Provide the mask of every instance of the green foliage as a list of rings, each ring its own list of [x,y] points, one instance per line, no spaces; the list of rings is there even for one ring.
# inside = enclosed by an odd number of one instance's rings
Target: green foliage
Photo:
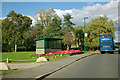
[[[83,42],[84,44],[84,39],[83,41],[84,37],[83,26],[76,26],[78,27],[74,27],[74,33],[73,31],[74,36],[74,40],[76,43],[76,45],[80,46],[78,47],[82,49],[84,45]],[[80,44],[81,42],[81,46]]]
[[[114,32],[115,30],[113,26],[114,22],[112,20],[108,20],[108,17],[104,16],[105,17],[101,17],[93,19],[90,23],[86,24],[85,31],[85,33],[89,34],[88,35],[86,39],[85,45],[87,45],[85,46],[92,49],[93,47],[93,51],[95,49],[99,49],[99,44],[100,46],[99,42],[100,43],[99,41],[100,37],[100,33],[112,33],[113,35],[113,39],[114,37]]]
[[[69,50],[70,46],[71,45],[73,41],[73,37],[72,33],[68,32],[70,31],[65,31],[63,41],[66,46],[67,44],[67,50]]]
[[[73,36],[72,32],[73,30],[73,26],[76,25],[69,20],[73,19],[70,14],[67,13],[66,15],[63,15],[64,19],[63,28],[62,30],[64,31],[64,36],[63,41],[66,46],[67,44],[67,49],[68,51],[73,41]]]
[[[25,44],[27,47],[27,51],[28,49],[32,49],[36,46],[32,44],[36,44],[34,43],[36,42],[32,39],[39,38],[44,38],[42,37],[46,38],[44,37],[50,38],[48,37],[53,38],[60,38],[62,33],[61,28],[60,24],[61,25],[62,24],[61,21],[60,17],[59,17],[56,15],[54,10],[52,9],[45,10],[43,8],[41,11],[40,9],[34,17],[36,21],[35,26],[31,27],[30,27],[28,31],[26,31],[24,35],[26,40]],[[30,42],[31,44],[29,44]]]
[[[37,38],[43,37],[43,32],[42,28],[40,24],[36,24],[36,25],[29,28],[28,31],[25,32],[25,37],[28,38],[34,39]]]
[[[66,15],[63,15],[64,19],[64,23],[63,24],[64,30],[73,31],[73,27],[75,24],[69,20],[73,19],[73,17],[71,17],[71,15],[67,13]]]
[[[45,10],[43,9],[38,11],[36,15],[35,16],[36,24],[39,24],[41,26],[42,30],[42,36],[40,37],[54,37],[59,36],[60,32],[61,27],[60,29],[61,21],[61,20],[58,16],[53,9],[49,8],[51,9]]]
[[[20,45],[18,44],[24,44],[25,42],[25,40],[23,36],[25,31],[27,31],[27,30],[30,26],[32,23],[32,21],[29,17],[21,15],[22,14],[18,14],[13,11],[12,10],[2,22],[2,41],[3,51],[14,51],[14,45],[16,44]]]
[[[63,23],[61,23],[61,19],[59,18],[54,17],[50,23],[50,25],[47,30],[46,37],[61,37],[59,36],[63,33],[61,33],[62,31],[61,30],[61,26],[59,26]]]
[[[56,15],[54,10],[50,8],[51,9],[46,10],[42,9],[38,11],[34,18],[35,18],[36,22],[37,20],[36,24],[41,24],[44,29],[48,27],[50,25],[50,21],[53,20],[51,19],[58,16]]]
[[[29,28],[24,34],[24,36],[26,40],[25,42],[26,50],[34,50],[35,48],[35,41],[32,39],[39,38],[43,37],[43,30],[41,25],[40,24],[36,24],[36,25]],[[29,43],[30,43],[30,44],[29,45]]]
[[[29,17],[18,14],[13,11],[10,12],[4,20],[0,20],[0,24],[1,24],[2,24],[2,29],[0,25],[0,33],[2,32],[2,34],[0,34],[0,38],[2,42],[0,42],[0,44],[2,44],[2,47],[3,51],[14,51],[14,46],[16,43],[19,47],[19,45],[26,47],[26,50],[34,50],[35,46],[35,41],[32,39],[39,38],[47,37],[58,38],[63,38],[64,45],[68,45],[67,46],[68,49],[70,45],[74,43],[73,42],[78,45],[80,49],[83,49],[84,44],[84,35],[83,26],[72,27],[75,25],[75,24],[70,20],[74,18],[69,14],[63,15],[64,18],[63,23],[59,16],[57,15],[53,9],[50,9],[46,10],[42,9],[41,11],[40,9],[34,17],[36,22],[35,26],[30,27],[32,23],[32,21]],[[100,33],[104,32],[105,33],[113,33],[113,38],[115,38],[114,33],[115,30],[113,26],[115,24],[117,24],[116,21],[108,20],[108,17],[104,16],[105,17],[99,17],[92,20],[87,25],[86,23],[85,29],[85,33],[89,34],[88,35],[85,39],[85,45],[87,50],[94,49],[99,49],[99,43]],[[81,45],[78,44],[81,43]],[[74,33],[74,37],[73,35]],[[1,49],[1,46],[0,47]]]
[[[2,20],[0,20],[0,52],[2,52]]]
[[[99,50],[99,44],[100,46],[99,42],[100,43],[99,41],[100,37],[100,33],[104,32],[105,33],[113,33],[113,39],[114,37],[114,30],[115,32],[114,26],[113,28],[114,22],[116,25],[116,22],[112,21],[113,20],[108,20],[108,17],[104,16],[105,17],[99,17],[92,20],[87,24],[85,26],[85,33],[87,33],[87,37],[85,37],[85,44],[86,50]],[[79,46],[79,42],[81,42],[81,46],[78,47],[81,47],[81,50],[83,48],[84,44],[83,45],[84,41],[84,30],[83,32],[84,28],[83,30],[84,27],[82,26],[76,26],[78,27],[74,27],[74,33],[73,31],[74,36],[74,40],[76,41],[77,44],[78,42],[77,46],[78,44]]]

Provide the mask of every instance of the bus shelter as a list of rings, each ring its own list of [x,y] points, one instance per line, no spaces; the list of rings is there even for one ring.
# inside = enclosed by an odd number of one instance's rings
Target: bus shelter
[[[39,39],[34,39],[36,42],[36,54],[46,54],[52,52],[58,51],[62,49],[62,39],[60,38],[37,38]]]

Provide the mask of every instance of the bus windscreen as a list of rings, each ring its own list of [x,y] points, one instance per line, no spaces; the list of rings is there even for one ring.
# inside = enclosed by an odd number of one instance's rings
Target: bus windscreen
[[[112,34],[106,35],[108,34],[104,35],[100,35],[101,38],[111,38],[112,36]]]

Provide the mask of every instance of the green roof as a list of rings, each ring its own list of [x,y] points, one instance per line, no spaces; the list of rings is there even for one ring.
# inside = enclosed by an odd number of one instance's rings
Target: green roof
[[[34,41],[41,40],[46,40],[44,39],[49,40],[62,40],[62,38],[38,38],[33,40],[36,40]]]

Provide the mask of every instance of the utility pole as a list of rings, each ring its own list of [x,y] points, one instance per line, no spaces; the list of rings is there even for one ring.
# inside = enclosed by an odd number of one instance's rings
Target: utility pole
[[[88,19],[88,17],[84,17],[84,54],[85,52],[85,19]]]

